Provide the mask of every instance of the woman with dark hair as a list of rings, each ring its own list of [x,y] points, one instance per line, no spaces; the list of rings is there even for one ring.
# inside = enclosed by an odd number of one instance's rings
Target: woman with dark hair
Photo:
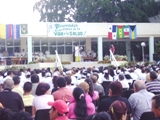
[[[50,95],[50,85],[47,83],[39,83],[36,89],[35,95],[36,93],[36,95],[33,100],[32,115],[35,115],[35,113],[37,110],[44,109],[50,109],[51,108],[48,104],[49,101],[53,101],[54,100],[52,95]]]
[[[125,103],[121,101],[117,100],[116,101],[112,103],[110,107],[108,112],[110,115],[112,119],[113,120],[126,120],[127,114],[127,107]]]
[[[113,81],[113,79],[109,72],[110,71],[106,69],[106,70],[103,71],[104,74],[103,75],[101,79],[102,79],[102,84],[103,82],[104,81]]]
[[[74,95],[75,102],[70,104],[69,107],[69,112],[67,116],[69,117],[67,118],[74,118],[85,117],[83,118],[87,117],[87,116],[95,113],[95,107],[93,103],[87,103],[85,99],[85,94],[84,90],[80,87],[76,87],[73,92],[73,97]]]
[[[97,91],[94,91],[93,86],[93,81],[92,80],[88,78],[89,79],[85,79],[85,82],[87,82],[89,86],[89,92],[88,93],[92,99],[93,100],[97,100],[99,97],[99,95]]]

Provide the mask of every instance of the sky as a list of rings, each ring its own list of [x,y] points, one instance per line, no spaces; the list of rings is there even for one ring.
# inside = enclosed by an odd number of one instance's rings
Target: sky
[[[33,13],[33,7],[34,3],[35,3],[40,0],[0,0],[0,23],[10,24],[15,23],[19,24],[24,23],[39,22],[40,16],[38,12],[37,11]]]

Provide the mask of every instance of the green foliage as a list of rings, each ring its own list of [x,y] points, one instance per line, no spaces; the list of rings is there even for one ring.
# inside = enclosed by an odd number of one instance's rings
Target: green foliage
[[[36,2],[33,8],[33,9],[38,11],[39,12],[41,16],[40,21],[47,22],[60,22],[69,21],[69,22],[73,20],[71,20],[73,13],[74,15],[74,8],[75,0],[48,0],[50,1],[46,0],[41,0],[38,2]]]
[[[152,17],[158,15],[159,8],[158,7],[157,3],[153,0],[129,0],[125,1],[117,0],[39,0],[41,1],[35,3],[34,8],[34,10],[36,10],[40,13],[41,17],[40,21],[49,22],[65,22],[65,21],[69,22],[73,21],[80,22],[149,22],[149,17]]]
[[[26,66],[8,66],[3,70],[1,71],[5,71],[7,69],[10,71],[20,71],[18,70],[23,69],[25,72],[27,70]]]

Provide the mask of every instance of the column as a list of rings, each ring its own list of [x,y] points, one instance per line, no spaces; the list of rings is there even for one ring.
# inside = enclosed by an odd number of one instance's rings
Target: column
[[[32,61],[32,37],[30,35],[28,38],[27,36],[27,40],[28,52],[28,63]]]
[[[102,37],[98,37],[98,61],[103,60],[103,46],[102,43],[103,45]]]
[[[23,49],[25,49],[26,53],[27,52],[27,48],[26,41],[27,43],[26,37],[22,37],[21,40],[21,47],[20,51]]]
[[[155,37],[151,36],[149,38],[149,61],[152,62],[153,62],[153,58],[154,50],[154,38]]]
[[[130,49],[131,51],[130,45],[130,41],[126,41],[125,44],[126,42],[125,46],[126,44],[126,55],[128,59],[128,62],[132,61],[131,60],[131,53]]]
[[[90,51],[91,53],[91,38],[87,38],[86,41],[86,51]]]

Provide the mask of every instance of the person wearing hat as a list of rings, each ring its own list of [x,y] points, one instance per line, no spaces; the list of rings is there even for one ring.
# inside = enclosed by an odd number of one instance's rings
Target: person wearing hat
[[[69,109],[68,110],[68,105],[66,104],[67,103],[62,100],[57,100],[54,102],[48,102],[48,105],[51,106],[52,106],[49,112],[50,116],[50,120],[69,120],[67,116],[65,115],[67,114]]]

